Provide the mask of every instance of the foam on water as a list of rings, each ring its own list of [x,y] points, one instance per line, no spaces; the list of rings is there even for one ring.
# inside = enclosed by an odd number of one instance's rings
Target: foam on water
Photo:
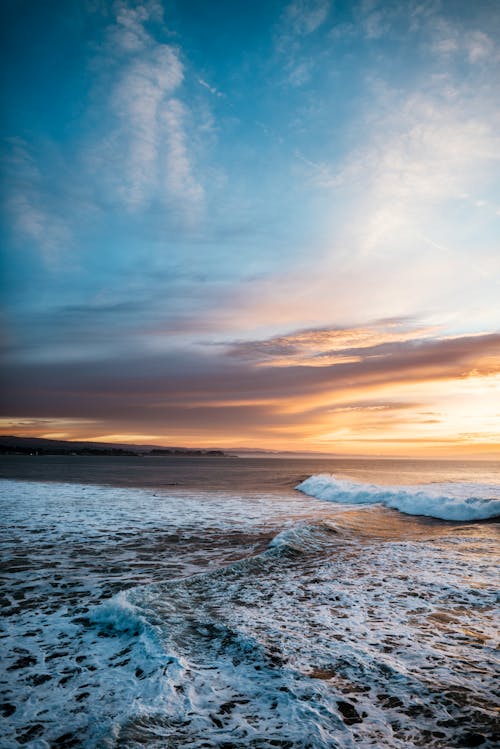
[[[332,523],[324,522],[313,524],[298,524],[291,528],[283,531],[274,537],[270,545],[270,549],[274,549],[286,553],[305,553],[310,554],[315,551],[321,551],[333,544],[337,535],[339,542],[346,544],[347,539],[347,535]]]
[[[341,479],[329,474],[320,474],[309,477],[295,488],[308,495],[323,500],[344,504],[367,505],[379,503],[407,514],[428,516],[444,520],[461,521],[482,520],[500,516],[500,487],[496,485],[489,485],[474,483],[438,483],[419,486],[381,486],[370,484],[364,484]]]
[[[426,747],[495,746],[495,707],[498,700],[495,617],[498,613],[493,525],[427,525],[403,515],[402,524],[419,531],[404,538],[359,537],[345,518],[358,511],[311,500],[301,493],[271,498],[260,495],[202,493],[157,494],[151,491],[68,485],[4,482],[2,542],[6,551],[0,598],[6,618],[2,640],[5,668],[2,678],[3,749],[70,749],[195,749],[223,747],[241,749],[365,749]],[[384,519],[390,511],[368,505],[362,511],[364,526]]]
[[[339,544],[337,537],[328,554],[326,538],[337,536],[322,525],[300,528],[256,558],[241,561],[229,567],[175,583],[138,588],[128,594],[135,605],[157,624],[157,633],[165,651],[176,655],[175,672],[166,671],[164,711],[144,709],[139,716],[132,716],[118,730],[118,746],[245,747],[282,746],[313,749],[367,747],[466,746],[465,741],[480,741],[484,748],[495,744],[495,704],[498,694],[493,676],[498,669],[495,622],[496,589],[494,571],[486,560],[494,548],[489,538],[471,532],[457,539],[453,536],[431,543]],[[310,558],[305,540],[323,538],[322,555],[316,542]],[[300,558],[289,558],[290,540],[294,551],[301,549]],[[473,573],[464,566],[465,558],[470,566],[475,562]]]

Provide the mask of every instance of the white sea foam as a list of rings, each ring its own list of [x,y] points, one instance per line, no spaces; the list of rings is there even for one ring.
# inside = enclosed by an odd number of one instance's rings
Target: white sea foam
[[[311,500],[299,491],[271,497],[200,493],[155,496],[151,491],[5,481],[0,488],[4,526],[0,533],[5,550],[5,576],[0,592],[5,619],[3,691],[6,720],[2,747],[101,749],[199,749],[217,746],[302,749],[413,749],[419,746],[465,746],[470,733],[486,749],[494,747],[495,656],[496,588],[494,524],[454,527],[434,523],[426,537],[359,537],[345,518],[358,516],[367,525],[387,518],[387,510],[366,506],[362,513]],[[420,522],[403,517],[396,525],[420,528]],[[264,552],[271,534],[276,537]]]
[[[495,699],[493,673],[498,666],[495,654],[495,603],[494,566],[488,562],[494,548],[488,535],[466,527],[464,537],[442,536],[440,542],[344,544],[323,524],[295,527],[279,535],[269,552],[221,570],[180,581],[135,589],[128,594],[135,607],[161,623],[157,632],[166,652],[175,653],[182,669],[167,668],[162,714],[147,708],[121,726],[119,747],[134,749],[144,745],[159,749],[176,741],[179,747],[226,746],[270,749],[274,745],[305,749],[382,749],[414,749],[419,746],[466,746],[469,739],[492,749]],[[301,553],[293,559],[271,552],[291,549]],[[312,557],[307,556],[308,543],[322,537],[323,549],[313,542]],[[468,570],[464,569],[464,553],[468,555]]]
[[[308,524],[302,523],[293,526],[277,534],[272,540],[269,549],[290,553],[309,553],[323,550],[326,546],[331,546],[337,536],[343,544],[346,540],[346,535],[337,528],[333,523],[321,522],[322,523]]]
[[[500,486],[475,483],[440,483],[412,486],[386,486],[360,483],[338,478],[330,474],[318,474],[310,477],[295,487],[305,494],[322,500],[349,505],[366,505],[381,504],[407,514],[428,516],[444,520],[461,521],[482,520],[500,516]]]

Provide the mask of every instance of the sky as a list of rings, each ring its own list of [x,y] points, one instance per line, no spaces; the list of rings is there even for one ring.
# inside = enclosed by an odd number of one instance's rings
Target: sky
[[[242,1],[161,0],[3,0],[1,28],[2,302],[2,405],[0,432],[28,436],[226,448],[242,447],[377,456],[500,457],[500,3],[496,0],[264,0]]]

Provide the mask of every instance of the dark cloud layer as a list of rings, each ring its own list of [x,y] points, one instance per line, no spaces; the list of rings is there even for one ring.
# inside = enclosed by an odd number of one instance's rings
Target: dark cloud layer
[[[388,403],[387,399],[361,398],[364,392],[383,386],[480,376],[500,371],[500,333],[452,338],[401,341],[341,350],[346,354],[357,353],[358,361],[315,366],[303,364],[260,366],[261,345],[254,361],[250,360],[251,345],[243,360],[232,355],[232,349],[222,353],[213,349],[200,352],[175,351],[169,354],[78,362],[29,364],[13,364],[5,368],[3,378],[3,414],[10,417],[76,419],[88,419],[122,425],[123,429],[142,429],[151,433],[177,428],[194,432],[222,431],[245,428],[252,432],[272,428],[305,426],[313,413],[329,410],[333,419],[336,409],[385,410],[403,409],[415,404]],[[321,396],[325,405],[311,406],[310,400]],[[273,347],[273,356],[279,358],[279,347]],[[329,400],[337,404],[329,409]]]

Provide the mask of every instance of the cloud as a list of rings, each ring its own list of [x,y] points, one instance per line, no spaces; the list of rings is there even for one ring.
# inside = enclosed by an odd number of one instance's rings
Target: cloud
[[[423,58],[415,70],[411,70],[409,82],[394,83],[391,75],[384,77],[368,72],[365,78],[364,99],[358,110],[358,118],[346,140],[350,147],[343,155],[329,158],[313,147],[309,154],[303,147],[296,152],[296,174],[309,182],[310,190],[324,194],[332,216],[321,259],[315,258],[326,276],[329,272],[353,287],[353,299],[377,316],[408,313],[412,308],[452,314],[451,299],[462,299],[455,315],[479,328],[490,318],[498,288],[499,259],[495,238],[497,231],[495,210],[500,187],[498,176],[500,145],[499,68],[497,54],[483,32],[466,32],[460,22],[447,22],[447,31],[440,39],[456,39],[461,51],[460,67],[456,68],[435,49],[430,51],[428,43],[435,14],[420,20],[423,27],[415,38],[407,27],[401,37]],[[476,64],[483,53],[488,54],[489,65]],[[486,196],[491,197],[479,212],[477,208]],[[315,283],[318,294],[322,283]]]
[[[319,29],[327,19],[330,8],[330,0],[293,0],[284,10],[277,28],[277,35],[276,46],[278,53],[284,61],[287,83],[295,87],[300,87],[307,83],[312,76],[315,65],[314,57],[308,52],[304,52],[304,46],[307,42],[307,38]]]
[[[356,329],[339,331],[304,331],[282,336],[281,351],[277,339],[268,339],[275,360],[267,367],[259,367],[266,341],[261,341],[259,349],[250,347],[245,359],[235,358],[230,345],[227,352],[172,350],[167,354],[135,358],[125,353],[119,358],[96,361],[33,364],[28,368],[19,364],[4,369],[5,416],[14,418],[89,419],[100,423],[107,429],[158,434],[164,430],[178,439],[203,435],[206,440],[262,439],[264,444],[295,440],[295,446],[335,432],[349,438],[379,428],[381,440],[400,424],[406,429],[443,429],[446,413],[453,410],[440,395],[440,409],[435,409],[431,388],[443,388],[448,398],[455,392],[460,409],[469,402],[472,415],[478,406],[476,391],[487,397],[484,407],[494,410],[495,393],[487,383],[497,382],[500,389],[500,333],[450,338],[426,337],[405,339],[401,328],[399,340],[382,343],[366,340],[367,330]],[[337,338],[338,352],[348,355],[354,341],[361,341],[356,362],[341,359],[322,367],[314,367],[308,359],[279,366],[279,357],[289,360],[289,346],[311,344],[324,350],[332,336]]]
[[[204,88],[210,92],[211,94],[220,98],[224,97],[224,94],[219,91],[218,90],[218,89],[213,86],[211,86],[208,82],[201,78],[198,78],[198,83]]]
[[[394,199],[434,201],[451,197],[458,198],[470,184],[487,179],[499,159],[500,138],[498,128],[500,112],[494,102],[489,102],[478,92],[443,87],[440,80],[431,81],[423,87],[403,96],[377,79],[372,82],[371,112],[368,116],[369,133],[367,143],[352,151],[340,169],[328,172],[327,166],[309,161],[312,180],[320,187],[330,188],[346,187],[363,179],[368,188],[381,196],[381,200]]]
[[[88,97],[81,94],[78,126],[63,121],[60,111],[53,114],[58,127],[66,127],[71,136],[58,138],[40,128],[27,129],[28,136],[10,138],[6,144],[3,168],[5,179],[5,210],[14,239],[21,245],[37,250],[47,268],[58,270],[64,257],[64,270],[80,263],[77,252],[93,246],[88,237],[99,223],[111,223],[109,216],[126,209],[128,217],[122,215],[122,224],[156,214],[156,223],[190,229],[203,210],[205,192],[198,173],[193,143],[196,139],[196,153],[201,154],[199,131],[183,90],[185,67],[180,47],[162,41],[166,33],[161,3],[144,1],[140,3],[122,2],[94,7],[95,34],[87,48],[82,47],[82,71],[90,72]],[[94,39],[103,39],[99,46]]]
[[[100,173],[111,169],[111,187],[131,212],[141,210],[158,201],[168,206],[172,199],[183,206],[189,219],[200,208],[204,193],[202,186],[195,175],[187,126],[189,111],[180,98],[180,89],[184,80],[184,67],[179,49],[171,45],[159,42],[146,29],[146,22],[158,22],[159,12],[157,5],[131,7],[119,4],[115,22],[109,30],[105,56],[114,72],[115,81],[110,99],[111,113],[114,117],[102,149],[97,147],[95,155]]]
[[[77,237],[82,267],[45,287],[32,269],[14,313],[17,350],[10,352],[20,374],[11,408],[81,413],[84,407],[118,424],[127,418],[147,426],[148,418],[182,427],[183,410],[190,428],[217,428],[217,407],[227,430],[258,426],[319,435],[330,417],[349,430],[348,415],[365,414],[370,421],[398,413],[409,419],[415,403],[432,406],[420,392],[427,383],[486,379],[497,365],[471,343],[451,346],[450,332],[492,330],[498,295],[498,266],[496,200],[500,127],[495,29],[464,20],[430,2],[332,4],[332,18],[354,20],[345,39],[334,41],[328,33],[329,3],[290,2],[271,33],[230,58],[206,60],[206,71],[216,65],[233,92],[217,128],[225,136],[213,153],[230,166],[223,199],[210,211],[203,211],[220,176],[204,177],[200,114],[220,93],[191,66],[178,38],[163,22],[159,3],[101,3],[96,32],[72,73],[84,77],[89,53],[94,60],[88,100],[82,87],[52,123],[66,133],[57,146],[42,141],[44,122],[29,146],[21,140],[12,145],[9,215],[22,242],[40,246],[48,262]],[[420,321],[366,322],[390,315],[416,315]],[[269,42],[275,45],[275,58],[262,63],[255,58]],[[84,108],[76,127],[66,117],[74,106]],[[258,86],[256,115],[248,120],[248,105]],[[85,220],[84,199],[96,212],[98,221]],[[279,102],[284,80],[298,89]],[[69,383],[83,399],[71,405]],[[17,388],[25,382],[25,406]],[[386,409],[383,404],[400,402],[402,408]],[[299,154],[290,169],[289,153]],[[56,384],[64,395],[58,404]]]
[[[301,330],[284,336],[276,336],[265,340],[237,342],[229,345],[231,355],[269,366],[290,366],[291,364],[313,366],[327,366],[338,363],[360,361],[367,352],[388,344],[405,343],[412,340],[419,339],[434,332],[432,328],[410,327],[406,319],[375,322],[365,327],[353,328],[325,328]]]
[[[184,105],[177,99],[171,99],[163,112],[163,121],[167,124],[166,179],[168,190],[176,197],[186,200],[191,208],[199,207],[203,199],[204,191],[192,172],[186,133],[184,127],[186,112]]]
[[[155,45],[148,53],[128,62],[114,91],[112,98],[112,106],[118,117],[118,125],[111,138],[122,148],[120,163],[124,165],[126,179],[118,187],[119,193],[126,204],[132,208],[140,206],[152,199],[159,180],[158,167],[159,157],[165,135],[162,125],[165,110],[169,104],[168,99],[181,83],[183,78],[182,65],[176,52],[166,45]]]
[[[50,268],[58,267],[62,252],[67,251],[72,241],[72,232],[66,216],[62,216],[63,211],[57,211],[51,192],[47,192],[47,183],[28,144],[20,137],[8,139],[3,164],[5,184],[4,199],[5,212],[14,233],[20,240],[28,241],[41,250],[43,261]]]
[[[301,36],[309,35],[318,29],[325,21],[329,12],[330,4],[329,0],[294,0],[285,9],[283,15],[285,24],[292,33]]]
[[[387,33],[391,27],[391,18],[394,14],[394,9],[389,9],[378,4],[376,0],[364,0],[361,4],[359,12],[361,23],[361,27],[366,38],[370,40],[374,39],[378,39]]]
[[[143,49],[148,45],[149,37],[143,26],[144,22],[149,20],[150,14],[145,6],[129,7],[125,2],[120,2],[115,5],[116,21],[109,31],[110,40],[113,46],[121,49],[127,52],[136,52]]]
[[[473,31],[465,37],[465,44],[467,51],[469,60],[471,63],[486,62],[491,62],[492,59],[498,61],[499,57],[499,53],[493,40],[486,34],[480,31]]]
[[[437,14],[430,30],[430,49],[435,53],[445,58],[459,58],[472,65],[480,65],[485,62],[490,66],[500,60],[498,47],[493,38],[487,32],[477,29],[471,29]]]

